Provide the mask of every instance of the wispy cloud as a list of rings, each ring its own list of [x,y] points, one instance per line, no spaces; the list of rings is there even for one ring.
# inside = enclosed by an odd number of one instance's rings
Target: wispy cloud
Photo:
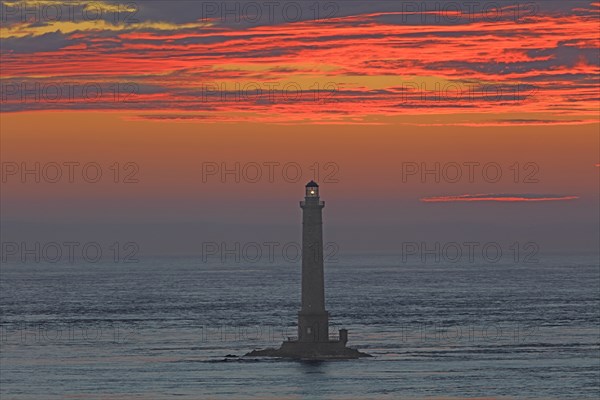
[[[460,195],[450,195],[430,197],[425,197],[421,198],[421,202],[536,202],[559,201],[575,200],[579,198],[579,196],[550,194],[464,194]]]

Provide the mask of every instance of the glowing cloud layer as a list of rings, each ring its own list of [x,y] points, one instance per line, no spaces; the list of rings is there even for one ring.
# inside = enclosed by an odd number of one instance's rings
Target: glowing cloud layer
[[[402,9],[401,2],[338,3],[339,10],[330,17],[304,18],[294,22],[275,18],[258,25],[206,17],[203,7],[191,7],[189,2],[141,2],[132,10],[105,1],[93,4],[105,10],[101,14],[81,2],[72,3],[61,19],[38,21],[34,17],[23,20],[16,11],[23,1],[11,1],[13,7],[0,31],[2,43],[2,99],[4,111],[54,110],[126,110],[151,111],[163,116],[168,112],[201,113],[201,120],[327,123],[364,123],[378,117],[386,118],[413,115],[463,113],[484,116],[471,126],[578,124],[598,123],[599,60],[598,3],[572,2],[519,15],[512,5],[500,9],[500,19],[478,11],[467,16],[440,10],[418,15]],[[525,110],[530,114],[529,119],[514,115]],[[430,125],[449,123],[443,117]],[[158,119],[144,112],[139,118]],[[63,4],[44,1],[35,4]]]

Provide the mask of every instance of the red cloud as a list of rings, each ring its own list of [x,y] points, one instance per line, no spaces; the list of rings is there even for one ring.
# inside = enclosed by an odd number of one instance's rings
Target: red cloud
[[[453,195],[429,197],[426,197],[419,199],[423,202],[479,202],[483,201],[506,202],[531,202],[554,201],[574,200],[579,198],[578,196],[545,194],[464,194],[462,195]]]
[[[117,109],[165,111],[212,111],[210,117],[219,121],[225,113],[229,120],[262,119],[270,122],[297,120],[315,123],[363,123],[371,121],[370,116],[397,117],[401,109],[415,115],[452,114],[506,115],[507,119],[471,119],[465,123],[476,126],[572,124],[597,123],[598,66],[595,55],[599,46],[597,20],[586,15],[540,15],[520,21],[504,20],[493,23],[478,18],[469,23],[442,25],[431,22],[418,25],[404,24],[398,11],[347,16],[320,21],[305,21],[238,29],[226,26],[191,29],[185,24],[165,30],[139,27],[131,31],[87,30],[62,35],[66,45],[54,50],[41,46],[40,38],[3,39],[2,74],[6,81],[4,111],[51,109]],[[109,87],[97,101],[57,101],[45,99],[43,93],[53,93],[54,85],[63,83],[80,87],[90,84]],[[115,84],[131,84],[141,88],[131,97],[132,102],[114,101]],[[24,83],[30,88],[41,84],[42,100],[32,99],[26,90],[15,90],[14,85]],[[262,96],[240,96],[236,85],[244,88],[247,84],[260,86]],[[207,86],[220,88],[216,96],[204,96]],[[538,116],[524,119],[514,115],[522,111]],[[271,99],[268,85],[279,84]],[[336,89],[328,92],[327,84],[334,84]],[[6,51],[8,44],[20,51]],[[288,83],[293,90],[283,91]],[[441,124],[457,123],[449,119]]]

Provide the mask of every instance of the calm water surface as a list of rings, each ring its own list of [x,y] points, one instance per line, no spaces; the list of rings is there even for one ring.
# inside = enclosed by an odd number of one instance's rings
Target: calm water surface
[[[553,257],[539,264],[519,265],[441,265],[406,265],[396,256],[341,257],[338,262],[326,266],[327,305],[332,321],[332,335],[341,326],[350,329],[350,345],[374,355],[369,359],[315,363],[272,360],[224,358],[228,355],[239,356],[255,348],[278,346],[284,336],[295,336],[295,319],[299,305],[300,265],[283,261],[261,264],[204,263],[198,258],[152,258],[136,264],[27,265],[4,263],[0,272],[1,347],[0,358],[0,395],[1,399],[193,399],[444,399],[475,398],[516,399],[593,399],[600,393],[599,326],[600,267],[595,257]]]

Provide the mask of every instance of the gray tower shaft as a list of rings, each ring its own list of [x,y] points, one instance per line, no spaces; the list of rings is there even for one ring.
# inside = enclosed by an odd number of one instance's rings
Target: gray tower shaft
[[[305,201],[300,203],[303,213],[302,254],[302,286],[301,309],[299,313],[298,328],[298,336],[300,341],[325,342],[329,340],[328,333],[328,320],[329,316],[325,308],[324,273],[323,250],[322,217],[322,210],[325,204],[317,197],[305,197]]]

